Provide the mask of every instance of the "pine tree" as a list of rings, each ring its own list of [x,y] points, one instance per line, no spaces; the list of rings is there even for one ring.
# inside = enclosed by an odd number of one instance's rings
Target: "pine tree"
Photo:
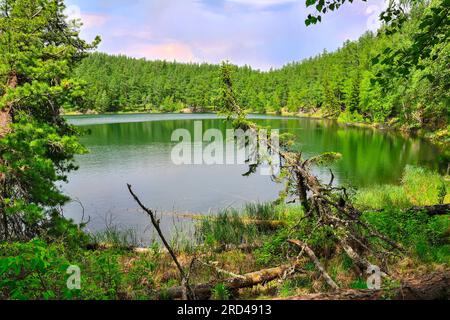
[[[67,22],[63,13],[65,6],[62,0],[0,0],[0,77],[2,85],[0,104],[0,218],[0,240],[11,239],[29,239],[58,229],[64,221],[58,214],[57,208],[67,201],[67,197],[63,195],[55,183],[64,179],[67,172],[76,168],[72,161],[74,154],[85,151],[78,142],[75,129],[68,125],[60,114],[60,108],[81,108],[83,93],[81,85],[70,78],[73,66],[84,57],[87,51],[95,47],[99,39],[89,44],[79,38],[79,22]]]

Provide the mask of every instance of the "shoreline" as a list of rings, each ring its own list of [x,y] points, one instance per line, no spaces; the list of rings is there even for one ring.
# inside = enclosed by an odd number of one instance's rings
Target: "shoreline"
[[[385,124],[375,123],[356,122],[340,121],[337,119],[330,118],[319,112],[313,113],[297,112],[292,112],[282,111],[281,113],[271,112],[261,113],[253,112],[249,114],[260,115],[288,117],[304,118],[316,120],[329,120],[334,121],[338,124],[345,127],[368,128],[383,131],[391,131],[406,135],[411,138],[420,138],[430,143],[441,151],[446,156],[450,157],[449,151],[450,143],[439,138],[440,133],[444,133],[445,129],[433,132],[421,130],[414,132]],[[177,112],[144,111],[125,111],[100,113],[91,111],[86,113],[78,112],[62,112],[61,116],[82,116],[123,115],[139,115],[184,114],[219,114],[215,111],[195,111],[184,109]]]

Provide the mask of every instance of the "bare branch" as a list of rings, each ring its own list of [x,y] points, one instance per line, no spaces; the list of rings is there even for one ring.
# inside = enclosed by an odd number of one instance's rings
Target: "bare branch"
[[[186,275],[184,270],[179,262],[175,253],[169,244],[164,235],[160,227],[160,221],[156,219],[154,212],[146,207],[134,193],[130,184],[127,185],[129,192],[141,208],[150,216],[152,224],[156,230],[164,245],[177,267],[179,271],[182,283],[187,292],[186,296],[183,298],[189,299],[193,299],[194,297],[193,293],[189,286],[188,279],[187,275]]]

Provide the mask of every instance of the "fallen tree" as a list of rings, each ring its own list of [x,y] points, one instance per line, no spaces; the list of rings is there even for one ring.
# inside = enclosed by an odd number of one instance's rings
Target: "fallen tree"
[[[330,287],[335,290],[338,290],[339,288],[338,286],[325,270],[325,268],[324,268],[315,254],[307,245],[302,242],[298,240],[294,240],[290,239],[292,240],[288,240],[288,242],[297,246],[303,251],[305,251],[322,275],[325,280]]]
[[[408,208],[403,210],[403,212],[416,213],[422,212],[426,214],[431,217],[437,216],[446,215],[450,214],[450,204],[439,204],[441,205],[423,206],[416,206]],[[365,210],[368,212],[372,211],[373,212],[382,212],[386,210],[384,209],[379,209],[375,210]]]
[[[299,202],[303,209],[304,215],[300,217],[297,226],[306,221],[311,228],[310,235],[303,235],[299,243],[302,249],[301,254],[306,252],[321,272],[328,285],[336,289],[336,285],[327,274],[325,269],[318,262],[317,254],[307,245],[313,233],[318,234],[322,231],[327,232],[332,239],[336,249],[341,248],[353,262],[360,275],[373,266],[369,261],[380,266],[382,272],[387,274],[387,264],[388,258],[403,254],[405,250],[400,245],[379,232],[360,217],[364,214],[353,205],[345,187],[335,187],[334,182],[335,176],[330,168],[331,178],[328,184],[321,181],[313,172],[314,166],[326,166],[341,158],[341,154],[330,152],[305,159],[302,153],[294,148],[295,140],[288,135],[275,135],[266,128],[258,125],[247,118],[247,114],[237,101],[233,88],[230,64],[224,63],[221,69],[222,73],[221,90],[221,110],[234,127],[252,137],[251,153],[248,158],[249,170],[244,176],[253,175],[262,164],[269,164],[272,168],[272,180],[284,184],[285,188],[280,194],[279,201]],[[263,146],[269,151],[264,153],[258,151],[258,146]]]
[[[443,205],[423,206],[417,206],[410,208],[405,211],[409,212],[423,212],[430,216],[432,216],[445,215],[450,214],[450,204],[443,204]]]
[[[191,289],[195,295],[196,299],[203,300],[209,299],[215,286],[219,283],[224,284],[228,290],[233,291],[244,288],[248,288],[275,280],[282,277],[294,268],[297,272],[302,270],[299,265],[290,265],[284,265],[277,267],[258,271],[239,276],[233,277],[220,281],[215,281],[208,283],[191,286]],[[183,286],[177,286],[171,288],[159,291],[156,295],[161,299],[183,299]]]
[[[401,286],[393,289],[371,290],[343,290],[327,293],[322,293],[299,296],[291,297],[283,300],[378,300],[383,299],[406,300],[448,300],[450,297],[450,271],[445,271],[443,272],[436,272],[431,274],[402,281]]]

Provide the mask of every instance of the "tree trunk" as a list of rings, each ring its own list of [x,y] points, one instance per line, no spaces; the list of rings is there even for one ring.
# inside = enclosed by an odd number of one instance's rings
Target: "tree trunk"
[[[231,291],[243,288],[247,288],[272,281],[283,276],[288,271],[293,268],[295,269],[299,269],[298,265],[294,266],[290,265],[284,265],[279,267],[263,270],[251,273],[238,277],[230,278],[222,281],[196,285],[191,287],[195,295],[197,300],[205,300],[210,298],[214,286],[218,283],[222,283]],[[159,298],[172,299],[182,299],[183,287],[179,286],[177,287],[173,287],[159,293]]]
[[[0,106],[0,139],[2,138],[9,132],[12,119],[11,118],[11,113],[12,103],[10,102],[5,106]],[[17,75],[15,72],[11,72],[8,79],[7,84],[7,88],[12,89],[16,88],[18,81]]]
[[[304,250],[307,254],[316,267],[321,273],[327,283],[332,289],[337,290],[340,288],[338,286],[326,271],[315,254],[311,248],[310,248],[304,243],[298,240],[288,240],[288,242],[297,246],[302,250]]]
[[[445,204],[441,205],[437,205],[431,206],[418,207],[420,206],[413,207],[407,210],[409,212],[425,212],[427,215],[432,216],[445,215],[450,214],[450,204]]]
[[[9,234],[7,217],[5,208],[4,204],[4,200],[7,196],[6,189],[6,177],[4,173],[0,172],[0,212],[2,220],[4,237],[5,240],[8,239]],[[12,107],[12,103],[8,102],[5,106],[0,106],[0,139],[4,138],[10,131],[10,127],[12,120],[11,111]],[[7,84],[7,88],[13,89],[16,88],[18,81],[17,75],[15,71],[14,71],[9,74]],[[4,164],[3,163],[3,156],[0,149],[0,165]]]
[[[305,183],[305,179],[301,174],[297,174],[297,190],[298,196],[303,207],[305,211],[305,214],[309,214],[308,213],[310,209],[307,193],[307,188]]]
[[[445,271],[443,272],[438,272],[412,279],[403,281],[401,287],[389,290],[341,290],[336,292],[315,294],[293,297],[284,300],[372,300],[389,299],[387,298],[398,300],[446,300],[450,298],[450,271]]]

